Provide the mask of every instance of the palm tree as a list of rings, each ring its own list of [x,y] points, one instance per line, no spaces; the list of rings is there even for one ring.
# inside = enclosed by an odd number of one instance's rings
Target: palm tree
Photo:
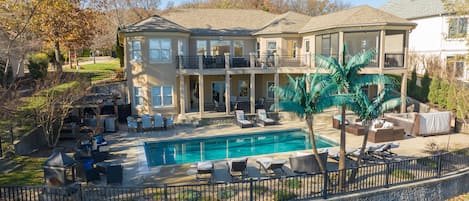
[[[384,87],[371,101],[368,96],[361,88],[357,88],[353,89],[355,91],[351,94],[353,101],[349,102],[347,107],[351,110],[362,120],[364,128],[364,135],[362,144],[359,155],[357,159],[355,167],[360,167],[365,148],[367,144],[369,130],[372,121],[376,119],[386,111],[398,107],[401,103],[401,98],[396,98],[391,96],[390,93],[393,89],[390,87]],[[356,173],[358,169],[354,169],[351,174],[349,181],[355,178]]]
[[[324,102],[325,99],[331,100],[332,95],[336,93],[337,87],[330,79],[329,75],[316,73],[313,75],[303,75],[303,76],[294,78],[288,75],[289,82],[287,86],[275,86],[275,90],[281,100],[277,105],[280,110],[293,112],[300,117],[305,119],[306,121],[310,136],[313,152],[322,172],[325,171],[325,165],[321,161],[317,149],[315,140],[313,127],[314,119],[313,115],[321,112],[325,109],[334,105],[334,98],[332,101]],[[336,102],[335,104],[340,104]]]
[[[342,63],[339,63],[336,58],[326,57],[319,55],[316,56],[316,63],[318,68],[324,69],[329,71],[332,80],[338,88],[337,89],[338,93],[343,95],[348,94],[351,89],[361,88],[365,86],[382,84],[393,83],[392,79],[391,79],[386,76],[373,74],[365,75],[359,74],[359,71],[369,64],[374,57],[375,51],[371,49],[353,56],[346,62],[347,47],[344,44]],[[345,130],[345,114],[347,102],[343,102],[341,106],[341,122],[340,147],[339,170],[344,170],[345,168],[345,145],[346,141]],[[339,172],[340,186],[344,186],[345,182],[345,173],[341,171]]]

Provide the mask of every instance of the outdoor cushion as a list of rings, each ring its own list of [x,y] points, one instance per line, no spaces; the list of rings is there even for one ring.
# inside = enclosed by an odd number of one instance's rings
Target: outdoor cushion
[[[197,165],[197,170],[209,170],[213,169],[213,163],[210,161],[205,161],[201,162],[198,162]]]

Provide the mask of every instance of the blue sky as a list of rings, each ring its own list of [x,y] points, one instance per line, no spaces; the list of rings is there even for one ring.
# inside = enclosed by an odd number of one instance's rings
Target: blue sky
[[[351,4],[352,6],[365,5],[369,5],[373,7],[378,7],[382,5],[388,1],[389,0],[342,0],[343,2],[347,2]],[[178,5],[187,1],[188,0],[174,0],[176,6],[177,5]],[[164,2],[163,0],[162,2]],[[164,4],[163,6],[165,6]]]

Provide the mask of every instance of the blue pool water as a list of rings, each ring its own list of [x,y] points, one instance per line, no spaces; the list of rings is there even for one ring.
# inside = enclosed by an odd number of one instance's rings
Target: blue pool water
[[[148,142],[144,143],[144,147],[148,166],[150,167],[162,165],[190,163],[211,160],[219,160],[223,159],[274,153],[286,152],[309,149],[311,148],[309,134],[302,130],[297,130],[266,132],[225,136],[171,141],[159,142]],[[320,136],[316,136],[318,148],[322,148],[336,146],[337,144]]]

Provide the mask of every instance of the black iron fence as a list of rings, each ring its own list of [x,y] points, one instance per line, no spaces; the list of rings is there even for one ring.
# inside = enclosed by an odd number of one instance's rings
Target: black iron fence
[[[385,188],[402,184],[440,177],[453,172],[467,168],[469,164],[469,148],[456,151],[439,154],[433,156],[365,165],[358,168],[349,168],[345,170],[336,170],[313,174],[270,178],[251,178],[247,180],[228,183],[180,185],[148,186],[133,186],[129,187],[111,186],[80,185],[69,187],[27,186],[0,186],[0,201],[30,200],[35,201],[49,200],[66,201],[70,200],[85,201],[104,200],[109,201],[132,200],[139,201],[144,200],[159,201],[175,200],[188,201],[223,200],[237,200],[241,201],[250,200],[288,200],[305,199],[326,198],[330,196],[344,194],[373,189]],[[345,175],[345,180],[341,175]]]

